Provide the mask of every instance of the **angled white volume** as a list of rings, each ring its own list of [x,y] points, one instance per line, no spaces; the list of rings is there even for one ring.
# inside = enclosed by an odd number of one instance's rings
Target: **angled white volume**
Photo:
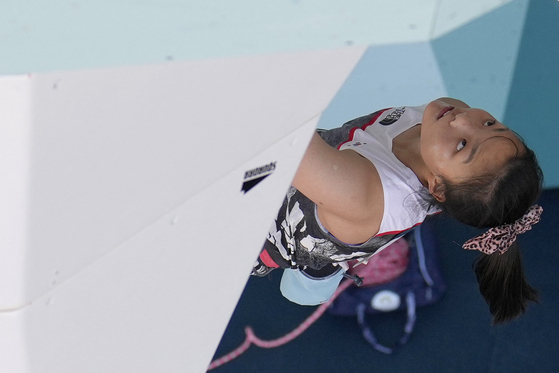
[[[11,111],[1,111],[0,122],[12,121],[3,142],[18,141],[10,151],[10,158],[0,158],[0,169],[9,175],[0,192],[15,195],[0,212],[2,242],[0,268],[0,351],[11,351],[0,358],[0,370],[16,373],[84,371],[84,366],[95,372],[134,372],[173,371],[204,372],[217,346],[276,213],[319,118],[364,51],[361,47],[336,50],[189,62],[100,70],[76,71],[0,78],[0,98],[15,97]],[[258,183],[251,179],[262,171],[267,176]],[[5,236],[6,229],[17,228]]]

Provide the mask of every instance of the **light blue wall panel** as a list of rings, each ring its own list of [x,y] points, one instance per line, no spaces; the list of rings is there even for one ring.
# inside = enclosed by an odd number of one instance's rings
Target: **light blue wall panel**
[[[415,43],[409,44],[374,47],[369,48],[324,113],[319,123],[319,127],[327,129],[337,127],[349,120],[372,112],[387,107],[407,105],[421,105],[439,97],[446,96],[446,91],[430,43]]]
[[[475,107],[480,107],[490,112],[499,119],[503,120],[506,104],[522,33],[528,0],[515,0],[491,12],[452,32],[433,41],[432,43],[449,95],[460,99]]]
[[[0,75],[100,67],[157,63],[169,60],[200,59],[338,48],[350,45],[375,45],[414,40],[428,41],[436,0],[419,1],[395,0],[388,2],[381,0],[146,0],[2,0],[0,6]]]
[[[546,187],[559,187],[559,60],[559,1],[531,0],[528,11],[518,59],[507,106],[505,120],[522,135],[530,147],[536,151],[545,175]]]

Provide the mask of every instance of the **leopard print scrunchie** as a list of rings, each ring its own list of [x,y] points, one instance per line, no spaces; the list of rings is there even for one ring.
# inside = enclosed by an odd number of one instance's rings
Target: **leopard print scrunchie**
[[[491,254],[497,251],[501,254],[505,253],[507,250],[516,239],[517,235],[521,234],[531,229],[533,225],[540,221],[540,218],[543,208],[537,205],[532,205],[526,214],[512,224],[508,224],[492,228],[485,233],[468,240],[463,246],[464,249],[471,250],[478,250],[486,254]]]

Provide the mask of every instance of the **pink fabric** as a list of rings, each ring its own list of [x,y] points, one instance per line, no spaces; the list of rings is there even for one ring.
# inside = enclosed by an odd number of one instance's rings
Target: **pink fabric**
[[[499,252],[499,254],[504,254],[516,239],[518,235],[523,233],[531,229],[533,225],[540,221],[540,218],[543,208],[537,205],[533,205],[525,215],[513,223],[492,228],[485,233],[468,240],[463,246],[464,249],[471,250],[478,250],[486,254],[491,254],[495,252]]]
[[[394,279],[402,274],[406,270],[408,263],[409,246],[407,241],[402,237],[389,246],[373,256],[369,260],[367,264],[358,266],[351,268],[357,261],[350,262],[350,273],[359,276],[363,278],[363,286],[385,283]]]

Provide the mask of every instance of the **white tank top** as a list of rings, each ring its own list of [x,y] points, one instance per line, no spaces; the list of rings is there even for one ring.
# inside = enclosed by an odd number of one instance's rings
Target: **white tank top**
[[[426,203],[418,192],[426,192],[425,188],[418,179],[413,171],[396,158],[392,151],[393,139],[403,132],[420,123],[426,105],[415,107],[401,107],[384,110],[374,117],[366,124],[351,131],[349,135],[349,139],[338,147],[340,150],[350,149],[355,151],[372,162],[380,177],[383,189],[384,199],[384,212],[378,236],[403,231],[423,222],[427,215],[438,212],[436,208],[426,209]]]

